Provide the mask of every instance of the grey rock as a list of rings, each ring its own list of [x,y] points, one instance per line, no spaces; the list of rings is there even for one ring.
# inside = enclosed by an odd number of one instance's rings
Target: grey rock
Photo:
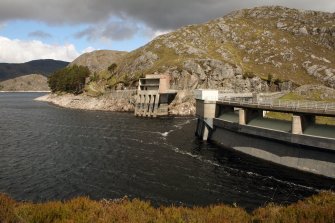
[[[293,60],[293,56],[294,54],[292,50],[293,49],[286,49],[285,51],[281,53],[281,55],[284,61],[291,61]]]
[[[282,29],[286,27],[287,25],[286,24],[282,22],[278,22],[276,25],[277,28]]]
[[[305,61],[302,65],[309,75],[313,76],[323,83],[325,83],[325,85],[330,87],[335,88],[335,69],[331,68],[327,68],[329,67],[323,65],[313,64],[309,61]]]
[[[302,35],[308,35],[309,34],[306,28],[307,27],[303,27],[299,28],[299,33]]]

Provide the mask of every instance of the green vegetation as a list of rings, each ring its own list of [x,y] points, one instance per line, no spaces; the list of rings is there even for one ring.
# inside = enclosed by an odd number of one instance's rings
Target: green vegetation
[[[102,200],[98,202],[85,197],[81,197],[62,202],[60,201],[52,201],[44,203],[17,202],[3,194],[0,194],[0,222],[9,223],[28,223],[32,222],[36,223],[67,222],[131,222],[208,222],[237,222],[283,222],[281,223],[308,222],[330,223],[335,221],[335,194],[331,192],[322,192],[317,195],[287,206],[271,204],[257,209],[250,214],[241,208],[221,204],[204,207],[163,207],[155,208],[148,202],[141,201],[137,199],[129,200],[126,198],[113,201]]]
[[[86,78],[89,77],[90,73],[89,69],[87,67],[74,65],[74,66],[64,68],[55,72],[48,78],[48,82],[49,86],[53,93],[54,92],[64,92],[78,94],[82,93]]]
[[[269,118],[281,120],[291,121],[292,117],[292,114],[290,113],[274,112],[268,112],[266,115],[267,118]]]
[[[117,64],[116,63],[112,63],[108,68],[108,71],[113,74],[114,74],[117,67]]]
[[[248,72],[244,72],[243,75],[244,78],[252,78],[256,76],[253,72],[247,71]]]
[[[267,118],[269,118],[281,120],[291,121],[292,117],[292,114],[290,113],[272,112],[268,112],[266,115]],[[335,118],[331,117],[316,116],[315,119],[315,123],[318,124],[331,125],[335,125]]]
[[[331,117],[328,117],[316,116],[315,121],[318,124],[333,125],[335,125],[335,118]]]
[[[281,99],[290,100],[305,100],[318,101],[331,102],[335,102],[335,97],[334,99],[331,95],[328,97],[323,97],[323,93],[322,90],[320,90],[310,89],[308,93],[309,94],[303,95],[295,92],[291,92],[283,96]]]
[[[5,87],[3,85],[0,85],[0,90],[1,90]]]

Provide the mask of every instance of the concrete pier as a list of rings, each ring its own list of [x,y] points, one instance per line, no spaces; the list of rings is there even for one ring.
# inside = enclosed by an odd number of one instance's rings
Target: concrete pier
[[[135,115],[138,116],[156,117],[158,114],[159,95],[158,91],[139,91],[137,95],[137,97],[135,109]]]
[[[200,102],[196,104],[196,108],[197,114],[204,118],[198,120],[197,126],[198,125],[197,129],[200,129],[196,133],[197,136],[202,138],[202,140],[207,140],[212,132],[213,128],[213,120],[217,115],[218,111],[216,108],[216,102],[214,101],[198,101]]]
[[[239,123],[240,125],[244,125],[248,124],[249,121],[259,116],[261,116],[263,115],[261,111],[253,109],[249,109],[241,108],[239,110]]]

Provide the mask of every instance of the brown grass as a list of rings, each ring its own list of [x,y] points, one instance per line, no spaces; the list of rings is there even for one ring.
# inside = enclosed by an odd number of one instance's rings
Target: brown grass
[[[52,201],[44,203],[16,202],[6,195],[0,193],[0,223],[31,223],[45,223],[58,222],[62,223],[107,222],[179,222],[209,222],[213,223],[226,222],[318,222],[322,223],[335,221],[335,194],[328,191],[311,197],[288,206],[280,206],[272,204],[260,208],[249,214],[242,208],[225,205],[214,205],[206,207],[163,207],[155,208],[148,202],[141,201],[137,199],[132,200],[124,199],[113,201],[102,200],[97,202],[86,197],[75,198],[68,201]]]
[[[271,204],[265,207],[260,208],[253,212],[253,216],[252,218],[253,222],[288,222],[292,223],[299,222],[309,223],[316,222],[335,222],[335,197],[333,193],[327,192],[323,192],[313,196],[302,201],[298,201],[297,203],[284,207],[285,206],[278,206]]]

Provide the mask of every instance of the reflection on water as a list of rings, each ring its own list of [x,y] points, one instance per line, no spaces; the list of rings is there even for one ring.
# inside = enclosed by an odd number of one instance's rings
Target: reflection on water
[[[0,192],[9,193],[14,199],[40,201],[55,199],[65,199],[81,195],[87,195],[94,199],[128,197],[149,200],[156,205],[168,204],[201,205],[216,203],[235,203],[250,210],[267,202],[288,203],[315,193],[320,189],[332,188],[334,181],[290,170],[266,163],[212,144],[199,142],[194,136],[195,118],[175,118],[141,119],[127,113],[84,111],[66,109],[31,100],[41,94],[1,93],[0,101]]]

